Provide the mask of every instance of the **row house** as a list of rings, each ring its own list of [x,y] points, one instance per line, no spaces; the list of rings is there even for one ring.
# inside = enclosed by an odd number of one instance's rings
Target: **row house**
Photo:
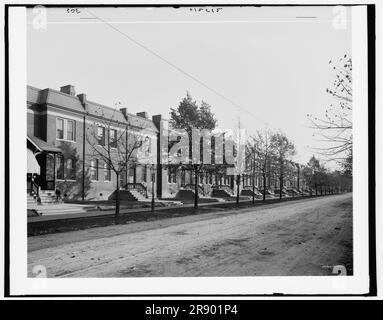
[[[154,115],[150,120],[146,111],[135,114],[128,113],[126,108],[113,108],[88,100],[85,93],[76,94],[74,86],[68,85],[56,90],[49,88],[43,89],[27,86],[27,151],[28,161],[27,180],[28,192],[37,190],[54,192],[58,190],[61,196],[70,199],[104,200],[109,198],[116,188],[117,184],[124,189],[135,189],[147,196],[153,194],[158,198],[174,197],[181,189],[194,189],[196,179],[194,170],[187,166],[162,165],[160,159],[160,142],[159,135],[161,126],[169,126],[168,120],[159,115]],[[226,174],[225,170],[207,167],[198,173],[197,182],[201,195],[209,195],[214,188],[222,188],[232,193],[236,192],[238,177]],[[251,169],[240,176],[240,190],[252,188],[253,180],[257,190],[263,189],[263,177],[258,171],[253,179]],[[284,180],[284,187],[301,189],[303,185],[303,176],[297,173],[294,166],[289,166],[290,169]],[[274,190],[279,188],[279,178],[269,169],[266,181],[267,189]],[[119,149],[120,144],[128,149],[136,140],[142,143],[129,157],[124,157],[123,150]],[[113,158],[113,163],[125,163],[124,159],[129,159],[118,176],[108,163],[108,158]],[[110,152],[110,157],[105,157],[105,152]]]
[[[61,87],[60,91],[52,89],[39,89],[31,86],[27,86],[27,146],[28,162],[27,181],[28,189],[38,188],[43,191],[54,191],[59,190],[62,196],[75,199],[107,199],[117,186],[117,176],[108,164],[105,157],[99,156],[97,150],[110,146],[111,150],[116,149],[117,137],[121,134],[121,130],[127,132],[128,141],[137,135],[146,135],[142,139],[144,145],[152,155],[156,158],[158,131],[157,126],[150,120],[145,112],[134,115],[127,112],[126,108],[114,109],[88,100],[85,94],[76,95],[75,88],[71,85]],[[119,176],[119,185],[123,187],[128,185],[145,188],[147,192],[158,192],[157,187],[156,168],[151,164],[141,164],[134,154],[130,159],[129,163]],[[91,138],[95,138],[97,145],[92,144]],[[152,180],[156,181],[152,190]]]

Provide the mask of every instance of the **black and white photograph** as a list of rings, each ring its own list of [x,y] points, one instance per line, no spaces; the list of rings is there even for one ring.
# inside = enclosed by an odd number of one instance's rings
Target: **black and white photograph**
[[[8,7],[9,75],[9,258],[10,292],[17,295],[84,294],[154,295],[181,294],[199,295],[324,294],[369,294],[376,285],[374,244],[375,238],[375,202],[370,151],[375,109],[371,78],[372,24],[372,6],[343,4],[257,5],[120,5],[116,4],[67,6],[61,2],[37,5]]]

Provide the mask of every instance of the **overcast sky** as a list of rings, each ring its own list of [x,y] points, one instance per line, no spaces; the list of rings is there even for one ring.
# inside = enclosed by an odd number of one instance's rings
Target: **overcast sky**
[[[27,77],[29,86],[59,89],[61,85],[74,84],[77,93],[86,93],[89,100],[113,107],[118,101],[132,113],[147,111],[149,115],[162,114],[168,118],[170,107],[176,107],[188,90],[196,101],[204,100],[210,104],[221,128],[235,128],[239,121],[249,134],[266,127],[283,130],[295,144],[298,152],[295,160],[305,163],[314,152],[309,148],[320,146],[310,129],[307,114],[323,115],[327,106],[332,102],[325,90],[333,81],[334,75],[328,63],[330,59],[335,60],[346,54],[351,54],[351,11],[347,11],[347,29],[333,29],[333,7],[289,7],[233,8],[225,7],[217,12],[195,11],[188,8],[154,8],[150,11],[146,8],[80,8],[81,13],[67,13],[66,8],[49,8],[47,12],[48,23],[46,29],[36,29],[33,23],[35,16],[31,9],[28,13]],[[242,107],[239,108],[142,48],[131,38]],[[92,14],[111,24],[94,19]],[[118,31],[128,35],[130,39]]]

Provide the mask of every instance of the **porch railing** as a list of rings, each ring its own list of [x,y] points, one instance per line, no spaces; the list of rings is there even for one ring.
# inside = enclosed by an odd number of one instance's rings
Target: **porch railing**
[[[253,186],[251,185],[245,185],[244,187],[243,185],[243,190],[248,190],[253,191]],[[260,189],[256,186],[254,186],[254,190],[256,194],[261,194]]]
[[[143,196],[148,197],[147,189],[146,185],[145,187],[142,183],[128,183],[124,186],[124,190],[125,189],[129,191],[130,191],[134,190],[137,191],[143,195]]]
[[[224,190],[230,194],[233,194],[234,192],[232,188],[228,185],[213,185],[212,188],[215,189],[219,189]]]
[[[198,191],[198,193],[204,196],[205,195],[205,191],[203,187],[201,185],[197,185]],[[194,192],[195,188],[195,185],[193,184],[185,184],[184,188],[185,187],[187,189],[193,190]]]
[[[28,187],[27,191],[31,196],[35,196],[38,197],[39,195],[39,188],[38,183],[37,185],[34,181],[30,181],[29,188]]]

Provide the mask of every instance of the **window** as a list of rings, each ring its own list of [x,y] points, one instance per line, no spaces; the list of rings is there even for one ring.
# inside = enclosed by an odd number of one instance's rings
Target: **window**
[[[104,181],[111,181],[111,169],[106,162],[104,165]]]
[[[75,126],[76,122],[73,120],[66,119],[62,118],[57,118],[56,125],[56,138],[60,140],[73,141],[75,141]]]
[[[98,126],[97,134],[98,144],[102,146],[105,146],[105,128],[101,126]]]
[[[98,161],[99,160],[95,159],[91,161],[91,180],[94,181],[98,181]]]
[[[62,119],[57,119],[57,127],[56,138],[59,139],[63,139],[64,137],[64,120]]]
[[[113,148],[117,148],[117,130],[113,129],[111,129],[110,132],[110,147]]]
[[[168,183],[176,183],[176,176],[177,168],[175,167],[169,167],[168,170]]]
[[[74,141],[74,130],[75,124],[74,126],[74,121],[70,120],[67,120],[67,140],[72,141]]]
[[[57,179],[62,180],[64,179],[64,157],[61,155],[57,155],[56,162],[56,175]]]
[[[152,142],[150,137],[146,137],[147,141],[147,145],[146,154],[147,155],[151,153],[151,144]]]
[[[181,185],[184,186],[185,184],[185,175],[186,177],[185,173],[185,169],[183,167],[181,170]]]
[[[76,174],[76,159],[74,158],[70,158],[66,160],[66,179],[73,180],[75,180]]]
[[[175,166],[173,169],[172,178],[172,182],[175,183],[176,183],[177,168]]]
[[[143,181],[143,182],[147,182],[147,165],[146,165],[144,166],[143,167],[142,175]]]

